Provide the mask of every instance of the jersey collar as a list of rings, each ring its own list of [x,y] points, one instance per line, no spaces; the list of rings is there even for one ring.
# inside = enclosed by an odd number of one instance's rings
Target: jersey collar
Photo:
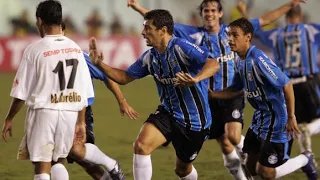
[[[251,52],[255,47],[254,45],[250,47],[246,54],[246,58],[245,56],[246,59],[250,56]]]

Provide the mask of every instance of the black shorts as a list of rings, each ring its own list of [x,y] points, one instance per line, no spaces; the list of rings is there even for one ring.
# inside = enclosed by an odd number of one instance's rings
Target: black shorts
[[[219,99],[213,99],[209,100],[209,104],[211,112],[212,118],[212,124],[210,130],[210,134],[209,139],[215,139],[221,137],[225,132],[225,124],[229,122],[240,122],[243,126],[243,112],[245,105],[245,103],[244,96],[238,96],[232,99],[223,100]]]
[[[209,130],[196,131],[192,131],[178,124],[175,119],[170,113],[165,110],[163,106],[159,106],[156,113],[150,115],[145,122],[151,123],[155,125],[165,137],[167,141],[163,146],[167,146],[172,142],[176,152],[177,157],[182,161],[186,163],[190,163],[195,160],[200,151],[205,140],[209,132]]]
[[[283,164],[289,159],[290,159],[291,148],[292,146],[293,140],[289,141],[286,143],[277,143],[269,142],[257,137],[257,135],[249,128],[246,135],[244,142],[244,145],[243,152],[250,154],[257,154],[259,158],[259,163],[264,166],[272,168],[275,168]]]
[[[93,131],[93,114],[91,106],[88,106],[86,109],[85,119],[86,123],[86,143],[96,144],[95,143],[95,137]],[[67,156],[67,159],[68,163],[73,163],[74,161],[74,160],[71,156]]]
[[[293,86],[295,98],[295,112],[296,118],[298,123],[310,123],[312,120],[320,117],[320,81],[319,74],[314,76],[306,77],[306,82],[303,82],[295,84]],[[298,78],[292,78],[293,81],[297,79]]]

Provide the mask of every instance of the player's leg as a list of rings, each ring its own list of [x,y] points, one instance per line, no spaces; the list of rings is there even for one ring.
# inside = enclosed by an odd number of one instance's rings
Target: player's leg
[[[234,145],[239,144],[241,137],[242,125],[239,121],[239,119],[243,119],[242,112],[233,108],[236,107],[232,103],[232,101],[218,100],[209,100],[213,122],[211,126],[209,138],[217,140],[221,148],[223,154],[222,154],[224,162],[224,166],[228,169],[231,175],[236,179],[247,179],[241,165],[241,159],[237,153],[236,149]],[[232,112],[233,114],[234,117],[232,117]],[[232,139],[233,143],[230,141]],[[242,153],[242,146],[241,151]]]
[[[312,121],[312,122],[307,124],[306,127],[311,136],[315,135],[320,134],[320,118],[318,118]]]
[[[176,163],[175,172],[177,176],[181,179],[186,180],[195,180],[199,177],[198,176],[196,169],[193,167],[192,163],[196,158],[200,152],[200,151],[202,147],[203,143],[207,137],[209,130],[203,130],[199,132],[195,131],[191,131],[173,121],[172,124],[173,131],[172,132],[172,143],[175,149],[177,158],[176,159]]]
[[[59,158],[57,162],[52,162],[51,165],[51,179],[54,180],[62,180],[66,179],[67,180],[69,179],[69,175],[67,170],[64,165],[65,161],[65,158]]]
[[[263,141],[260,151],[260,155],[259,162],[257,165],[257,172],[260,177],[264,179],[276,179],[291,173],[301,168],[305,169],[314,168],[314,158],[307,152],[299,155],[291,159],[289,159],[291,149],[292,141],[284,143],[275,143]],[[317,180],[317,174],[311,170],[309,178],[311,180]]]
[[[137,138],[134,143],[134,150],[133,165],[134,179],[139,180],[141,179],[146,180],[150,180],[152,176],[152,172],[151,153],[157,148],[167,142],[170,142],[171,126],[171,122],[173,120],[170,114],[166,111],[165,111],[163,107],[159,107],[155,113],[150,115],[146,121],[141,128]]]
[[[113,179],[124,179],[124,175],[118,163],[113,159],[109,157],[99,150],[99,148],[94,145],[95,139],[93,129],[93,115],[92,110],[90,105],[86,109],[86,139],[87,137],[86,145],[82,145],[78,144],[74,145],[73,146],[70,153],[71,157],[68,157],[68,162],[71,163],[74,161],[85,169],[88,174],[95,179],[99,180],[102,179],[107,179],[107,177],[110,177],[109,172],[110,172]],[[100,167],[100,164],[106,168],[106,171]]]
[[[34,179],[39,180],[50,180],[50,174],[51,164],[55,143],[55,139],[56,127],[58,123],[59,118],[58,111],[47,110],[45,109],[40,109],[34,110],[29,108],[27,113],[25,135],[24,139],[22,140],[26,142],[26,149],[24,149],[24,153],[27,153],[31,162],[32,162],[34,166],[34,170],[35,174]]]
[[[254,134],[252,129],[250,127],[247,132],[245,137],[243,151],[244,153],[248,154],[247,160],[246,163],[246,167],[248,170],[249,175],[252,176],[254,180],[259,179],[257,175],[256,170],[257,163],[259,159],[260,153],[259,155],[260,149],[260,143],[256,135]]]

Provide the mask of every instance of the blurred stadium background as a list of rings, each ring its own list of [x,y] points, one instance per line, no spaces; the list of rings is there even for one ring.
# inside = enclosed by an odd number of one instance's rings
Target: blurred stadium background
[[[84,50],[88,50],[88,38],[94,36],[98,38],[99,45],[105,56],[106,62],[114,67],[125,68],[134,62],[146,48],[143,40],[140,35],[143,18],[138,14],[126,6],[126,0],[61,0],[64,16],[67,26],[67,35],[78,43]],[[95,130],[97,145],[108,155],[120,161],[128,179],[133,179],[132,172],[132,144],[138,133],[141,125],[151,112],[155,110],[159,102],[152,78],[146,78],[121,87],[127,100],[140,114],[139,120],[132,121],[127,118],[121,119],[117,103],[114,97],[106,88],[103,83],[96,82],[96,100],[93,108],[95,116]],[[36,6],[40,0],[0,0],[0,37],[0,80],[1,84],[0,93],[0,111],[2,119],[4,118],[11,100],[9,95],[15,71],[19,65],[21,56],[27,45],[39,38],[35,26],[35,12]],[[24,119],[26,107],[15,117],[13,129],[13,136],[7,145],[0,139],[0,180],[24,180],[33,178],[32,167],[29,161],[16,161],[16,152],[23,134]],[[198,158],[194,163],[198,171],[200,180],[219,179],[232,179],[224,167],[220,150],[215,141],[207,141],[204,146]],[[185,23],[195,25],[202,25],[197,9],[202,0],[139,0],[141,4],[148,9],[161,8],[170,10],[176,22]],[[152,153],[153,169],[153,180],[170,180],[177,179],[173,172],[175,157],[174,149],[170,146],[166,148],[161,148]],[[257,17],[267,11],[275,8],[288,1],[270,0],[247,0],[250,17]],[[304,22],[320,23],[317,12],[320,6],[320,0],[309,0],[308,4],[302,5],[305,15]],[[223,0],[224,15],[223,22],[227,23],[240,16],[235,7],[236,0]],[[76,164],[67,166],[71,179],[85,180],[91,178]],[[314,151],[317,156],[317,162],[320,163],[320,139],[319,135],[312,138]],[[248,105],[245,114],[246,121],[243,133],[244,135],[251,119],[252,113],[251,105]],[[282,179],[306,179],[303,173],[299,171]],[[284,24],[284,18],[265,28],[273,28]],[[255,41],[256,46],[265,50],[272,58],[271,51]],[[299,154],[296,143],[292,151],[293,156]]]

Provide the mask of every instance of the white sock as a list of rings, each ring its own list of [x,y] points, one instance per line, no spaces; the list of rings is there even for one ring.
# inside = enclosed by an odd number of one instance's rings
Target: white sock
[[[56,164],[51,167],[51,179],[54,180],[69,180],[69,175],[67,170],[63,164],[59,163]]]
[[[241,180],[246,179],[246,177],[241,167],[241,162],[239,157],[235,149],[229,154],[225,155],[223,153],[224,165],[229,171],[232,176],[237,180]]]
[[[191,173],[184,177],[180,178],[180,180],[197,180],[198,178],[197,170],[195,169],[193,165],[192,164],[192,169]]]
[[[134,179],[137,180],[151,180],[152,174],[152,169],[151,156],[149,155],[144,155],[134,154],[133,161],[133,165]]]
[[[241,137],[239,144],[235,146],[237,150],[237,151],[241,151],[241,153],[244,145],[244,140],[245,138],[242,134]]]
[[[316,119],[307,125],[307,127],[309,131],[311,136],[314,135],[319,134],[320,132],[320,118]]]
[[[45,173],[41,174],[38,174],[34,175],[34,180],[50,180],[50,175]]]
[[[308,163],[308,159],[305,155],[301,154],[297,156],[288,160],[288,161],[280,166],[279,166],[275,168],[276,172],[276,176],[275,179],[276,179],[291,173],[304,166]]]
[[[84,159],[85,160],[98,165],[103,165],[109,172],[114,169],[115,166],[117,162],[113,159],[104,154],[102,151],[100,151],[98,147],[93,144],[89,143],[85,143],[86,151]]]

